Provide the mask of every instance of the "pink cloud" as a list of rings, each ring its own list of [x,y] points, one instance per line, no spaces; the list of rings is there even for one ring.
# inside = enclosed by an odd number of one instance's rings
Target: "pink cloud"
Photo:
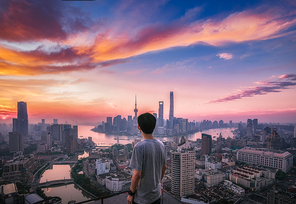
[[[296,75],[294,74],[288,74],[286,75],[282,75],[278,78],[283,79],[283,78],[288,80],[284,81],[272,81],[261,83],[258,84],[262,85],[266,85],[264,86],[257,86],[246,90],[242,90],[237,93],[231,94],[227,96],[207,102],[207,104],[225,102],[231,101],[244,98],[245,97],[252,97],[258,95],[264,95],[270,93],[281,92],[281,90],[286,89],[292,86],[296,86],[296,82],[292,82],[296,80]]]
[[[221,58],[219,59],[223,59],[228,60],[233,58],[233,55],[228,53],[220,53],[215,56],[218,56]]]
[[[88,15],[74,7],[68,8],[65,11],[59,7],[60,3],[49,1],[45,3],[27,3],[27,1],[16,1],[14,0],[0,4],[4,8],[0,16],[0,39],[11,42],[36,41],[48,40],[58,42],[64,46],[53,52],[47,53],[43,51],[39,48],[29,52],[20,52],[13,50],[0,47],[1,69],[0,74],[33,74],[56,73],[68,71],[101,68],[127,62],[129,58],[150,52],[162,50],[175,47],[192,45],[200,43],[204,43],[215,46],[220,46],[230,42],[237,43],[252,41],[271,39],[286,34],[286,30],[296,24],[296,20],[293,14],[285,14],[279,11],[277,16],[274,15],[274,10],[269,10],[259,13],[258,9],[254,11],[246,11],[233,13],[223,19],[213,18],[191,22],[195,15],[201,10],[197,7],[190,10],[181,18],[167,25],[161,25],[157,23],[144,25],[127,30],[116,26],[105,29],[100,28],[101,22],[96,22],[96,26],[92,21],[88,22]],[[222,59],[228,60],[234,57],[228,53],[219,53],[218,56]],[[91,40],[84,43],[84,40],[79,41],[79,35],[86,39],[90,36]],[[156,73],[166,71],[167,70],[157,70]],[[121,23],[126,19],[120,19]],[[160,5],[156,2],[156,7]],[[143,5],[139,5],[143,9]]]
[[[0,3],[1,10],[0,15],[0,39],[19,42],[24,41],[44,40],[44,39],[60,41],[67,38],[68,34],[85,30],[92,24],[92,22],[88,15],[80,10],[67,4],[67,6],[59,1],[25,1],[12,0],[8,1],[4,1]]]

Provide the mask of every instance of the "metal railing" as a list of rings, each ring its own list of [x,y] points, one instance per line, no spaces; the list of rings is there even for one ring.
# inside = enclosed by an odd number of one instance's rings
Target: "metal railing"
[[[104,199],[110,198],[118,195],[124,194],[128,192],[128,190],[124,191],[122,191],[118,193],[116,193],[109,195],[103,196],[88,200],[76,203],[77,204],[81,204],[90,202],[94,201],[98,201],[101,200],[101,204],[103,204]]]
[[[96,201],[101,201],[101,204],[104,204],[104,199],[107,199],[112,197],[117,196],[124,194],[125,194],[129,191],[128,190],[124,190],[126,191],[123,191],[109,195],[103,196],[88,200],[85,201],[72,203],[73,204],[82,204],[91,202]],[[161,192],[161,204],[165,204],[164,201],[165,200],[164,196],[164,192],[166,192],[166,191],[162,189]],[[173,196],[170,194],[166,193],[166,201],[169,198],[175,200],[174,204],[177,200],[174,196]],[[181,204],[182,202],[178,200],[178,204],[179,203]],[[127,203],[126,198],[124,203]],[[121,201],[120,203],[122,203]],[[166,203],[168,203],[167,201]]]

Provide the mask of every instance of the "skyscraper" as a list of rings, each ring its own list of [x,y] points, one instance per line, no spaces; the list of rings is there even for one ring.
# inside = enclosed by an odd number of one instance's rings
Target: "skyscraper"
[[[256,133],[256,131],[258,127],[258,119],[253,119],[253,133]]]
[[[9,132],[9,151],[12,152],[17,152],[22,151],[23,153],[24,149],[24,145],[23,136],[20,132]]]
[[[67,126],[63,132],[64,132],[64,134],[66,150],[69,153],[73,153],[78,149],[78,145],[76,137],[78,134],[78,130],[77,126],[73,126],[73,128],[70,127],[72,126]]]
[[[18,132],[22,133],[24,137],[27,136],[28,136],[28,120],[27,109],[27,105],[26,103],[21,101],[17,103],[17,109],[18,113],[17,114],[17,118],[14,118],[13,121],[13,132]]]
[[[169,119],[170,129],[173,129],[173,125],[174,111],[174,98],[172,90],[170,93],[170,106],[169,115]]]
[[[253,132],[253,120],[252,119],[248,119],[247,122],[247,134],[248,136],[252,136]]]
[[[172,194],[173,194],[179,197],[184,197],[182,196],[193,194],[194,192],[194,182],[195,184],[194,172],[195,168],[194,159],[195,154],[194,151],[186,150],[183,149],[172,153],[171,159],[172,171],[171,190]]]
[[[201,153],[202,155],[207,154],[211,154],[212,146],[212,136],[207,134],[202,133],[202,142]]]
[[[159,114],[158,123],[159,127],[163,127],[164,126],[163,113],[163,108],[164,102],[163,101],[159,101],[159,105],[158,116]]]

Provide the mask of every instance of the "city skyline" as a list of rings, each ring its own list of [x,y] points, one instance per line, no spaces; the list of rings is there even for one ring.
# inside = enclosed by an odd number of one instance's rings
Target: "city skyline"
[[[17,118],[17,101],[25,101],[27,104],[29,123],[37,123],[41,118],[51,121],[56,117],[59,121],[97,122],[105,121],[106,117],[120,115],[134,115],[136,93],[138,114],[145,112],[158,113],[159,102],[163,101],[163,119],[169,119],[170,91],[174,92],[174,117],[182,117],[191,120],[200,121],[205,119],[244,122],[249,118],[257,118],[260,122],[296,123],[296,73],[295,69],[296,41],[295,29],[296,23],[295,2],[290,0],[272,2],[264,1],[229,2],[203,1],[188,1],[180,3],[172,1],[111,1],[72,2],[66,1],[33,1],[21,2],[17,1],[1,2],[0,20],[0,123],[12,123],[12,118]]]

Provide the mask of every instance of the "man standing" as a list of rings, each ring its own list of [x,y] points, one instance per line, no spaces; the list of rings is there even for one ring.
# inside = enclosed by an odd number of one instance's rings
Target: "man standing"
[[[166,169],[165,158],[165,152],[163,143],[152,136],[156,123],[156,118],[152,114],[148,113],[144,113],[138,117],[138,128],[142,134],[143,140],[134,146],[130,167],[134,169],[134,173],[132,177],[130,189],[128,193],[129,194],[127,198],[128,204],[160,204],[161,198],[161,187],[160,182],[164,175]]]

